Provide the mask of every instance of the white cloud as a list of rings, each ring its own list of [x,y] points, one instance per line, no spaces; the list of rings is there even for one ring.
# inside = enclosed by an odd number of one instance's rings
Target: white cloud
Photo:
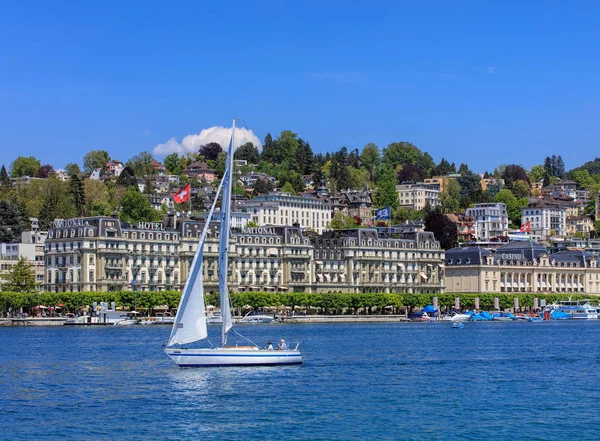
[[[178,153],[197,152],[200,146],[212,142],[218,142],[225,151],[228,147],[231,135],[231,128],[215,126],[203,130],[198,134],[193,134],[185,136],[180,143],[174,137],[165,142],[154,147],[153,152],[157,155],[166,155],[172,153]],[[250,130],[243,128],[236,128],[235,147],[251,142],[260,149],[261,143],[258,137]]]

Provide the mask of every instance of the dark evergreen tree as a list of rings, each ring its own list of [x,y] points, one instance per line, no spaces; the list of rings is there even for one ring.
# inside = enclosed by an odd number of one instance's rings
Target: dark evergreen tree
[[[345,146],[339,149],[339,151],[335,153],[335,157],[338,163],[342,166],[347,166],[348,164],[348,152],[346,147]]]
[[[431,172],[432,176],[445,176],[449,174],[457,172],[456,171],[455,167],[452,163],[452,166],[448,161],[443,158],[442,158],[439,164],[433,168]]]
[[[19,242],[21,239],[21,232],[29,227],[28,226],[27,221],[21,209],[16,205],[4,200],[0,200],[0,242],[10,243]]]
[[[560,177],[558,178],[563,178],[565,174],[565,167],[564,162],[561,156],[559,154],[556,158],[555,167],[555,176]]]
[[[348,165],[354,168],[359,169],[360,167],[360,154],[357,148],[356,150],[351,151],[348,157]]]
[[[77,216],[81,217],[85,215],[85,192],[82,180],[78,176],[74,174],[70,177],[69,186],[69,192],[72,196],[74,201]]]
[[[323,173],[320,168],[317,168],[312,174],[313,187],[316,188],[322,187],[321,186],[322,181],[324,184],[324,177]]]
[[[277,147],[275,142],[274,142],[270,133],[267,134],[264,140],[263,149],[261,155],[261,159],[265,160],[265,161],[273,163],[277,162],[277,153],[276,151]]]
[[[457,180],[461,187],[461,196],[470,196],[479,191],[481,191],[481,179],[479,175],[472,172],[467,168],[466,172],[461,173],[461,176]]]
[[[11,185],[11,181],[6,169],[4,165],[2,165],[2,167],[0,171],[0,189],[5,190],[6,190],[10,189]]]
[[[126,166],[118,177],[115,184],[126,188],[133,187],[137,188],[137,180],[134,172],[132,168],[128,166]]]
[[[460,174],[468,173],[471,171],[466,163],[461,163],[459,167],[458,172]]]

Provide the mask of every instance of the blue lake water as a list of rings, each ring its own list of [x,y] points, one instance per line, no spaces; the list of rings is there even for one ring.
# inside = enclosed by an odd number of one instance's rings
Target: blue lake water
[[[81,328],[83,327],[0,328],[0,439],[167,439],[474,439],[600,439],[600,321],[565,321],[536,323],[467,323],[462,330],[450,329],[451,324],[362,324],[260,325],[239,327],[240,332],[261,343],[272,340],[302,341],[304,366],[281,367],[180,369],[162,353],[161,346],[171,329],[159,326]],[[210,328],[216,342],[219,328]]]

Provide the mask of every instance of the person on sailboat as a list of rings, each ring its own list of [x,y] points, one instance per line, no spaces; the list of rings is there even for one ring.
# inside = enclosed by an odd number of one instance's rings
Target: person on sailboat
[[[280,350],[287,350],[287,344],[286,344],[284,339],[281,339],[279,344],[278,346]]]
[[[270,351],[274,349],[271,341],[269,341],[268,340],[266,349]]]

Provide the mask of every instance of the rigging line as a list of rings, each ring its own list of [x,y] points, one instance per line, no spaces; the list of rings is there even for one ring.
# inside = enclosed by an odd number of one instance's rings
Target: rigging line
[[[235,116],[234,120],[239,121],[240,121],[244,124],[245,128],[249,131],[250,130],[244,120],[240,118],[236,117]]]
[[[234,333],[238,336],[245,340],[246,340],[256,346],[259,347],[259,345],[253,341],[246,337],[240,334],[234,329],[233,328],[229,331]]]

